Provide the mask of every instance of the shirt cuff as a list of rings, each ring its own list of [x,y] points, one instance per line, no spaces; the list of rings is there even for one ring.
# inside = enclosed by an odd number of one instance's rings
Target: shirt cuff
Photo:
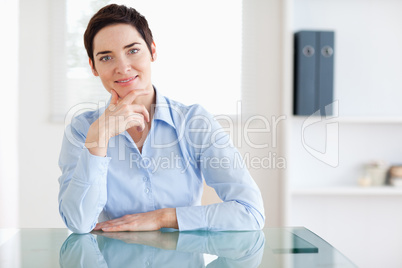
[[[206,215],[205,206],[194,206],[192,207],[180,207],[176,208],[176,215],[178,223],[179,229],[180,231],[199,230],[208,230],[208,227],[206,219]]]
[[[99,178],[106,177],[108,169],[109,162],[111,161],[111,157],[102,157],[91,154],[87,148],[83,148],[73,176],[73,179],[80,182],[88,184],[92,184],[99,181]]]

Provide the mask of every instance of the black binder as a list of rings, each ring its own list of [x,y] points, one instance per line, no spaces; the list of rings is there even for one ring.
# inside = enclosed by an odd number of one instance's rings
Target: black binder
[[[320,115],[332,115],[333,110],[324,107],[333,102],[334,52],[334,32],[328,31],[300,31],[295,34],[294,77],[294,115],[311,115],[320,109]]]

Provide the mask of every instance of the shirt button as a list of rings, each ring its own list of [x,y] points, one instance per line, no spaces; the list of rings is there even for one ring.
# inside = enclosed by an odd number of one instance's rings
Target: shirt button
[[[149,193],[150,189],[149,191],[149,188],[146,188],[145,191],[145,193]]]
[[[145,266],[149,266],[150,264],[148,260],[145,264],[147,265]]]
[[[148,177],[143,177],[143,181],[145,182],[148,181]]]

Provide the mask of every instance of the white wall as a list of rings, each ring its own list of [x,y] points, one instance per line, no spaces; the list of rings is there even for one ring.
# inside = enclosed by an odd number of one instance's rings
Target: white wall
[[[258,149],[247,145],[244,140],[240,149],[241,153],[249,152],[251,156],[261,159],[268,159],[271,154],[272,164],[264,164],[270,168],[259,167],[250,168],[250,172],[262,191],[266,215],[266,226],[278,226],[283,224],[283,203],[282,184],[281,180],[284,170],[272,163],[283,157],[283,139],[281,135],[282,123],[275,124],[275,120],[282,116],[282,106],[281,102],[282,94],[281,86],[282,76],[282,0],[250,1],[243,1],[243,38],[242,95],[243,126],[247,119],[254,115],[261,116],[268,120],[270,132],[266,131],[250,135],[251,141],[256,144],[269,144],[267,148]],[[265,125],[260,121],[256,121],[249,127],[262,129]],[[278,125],[277,136],[275,137],[274,125]]]
[[[19,133],[18,126],[18,46],[18,20],[19,16],[18,7],[18,1],[11,1],[1,0],[0,5],[4,11],[0,17],[0,25],[2,40],[0,43],[0,49],[2,56],[2,63],[0,66],[0,81],[1,79],[0,93],[2,102],[0,106],[0,121],[1,125],[0,132],[0,227],[18,227],[18,150],[17,152],[18,143],[17,138]]]
[[[40,0],[36,1],[20,0],[20,41],[19,82],[20,86],[19,103],[19,140],[20,206],[20,227],[64,227],[58,212],[58,204],[57,200],[58,188],[57,180],[60,174],[57,163],[63,135],[63,125],[57,125],[49,123],[50,96],[51,92],[49,76],[51,66],[49,56],[50,45],[49,34],[50,27],[49,12],[50,0]]]

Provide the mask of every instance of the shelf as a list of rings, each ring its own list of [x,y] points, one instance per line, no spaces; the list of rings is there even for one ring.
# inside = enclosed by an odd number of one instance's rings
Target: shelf
[[[357,117],[340,117],[336,119],[337,118],[333,119],[341,123],[349,123],[378,124],[402,124],[402,117],[361,117],[355,116]]]
[[[382,117],[376,116],[378,117],[360,116],[345,116],[341,117],[336,117],[329,119],[333,122],[336,122],[348,124],[402,124],[402,117],[398,117],[386,116]],[[295,120],[305,120],[309,117],[307,116],[293,116],[294,121]]]
[[[335,187],[317,188],[295,189],[290,190],[291,196],[324,196],[322,195],[329,196],[402,196],[402,187],[383,186],[375,187],[355,187]]]

